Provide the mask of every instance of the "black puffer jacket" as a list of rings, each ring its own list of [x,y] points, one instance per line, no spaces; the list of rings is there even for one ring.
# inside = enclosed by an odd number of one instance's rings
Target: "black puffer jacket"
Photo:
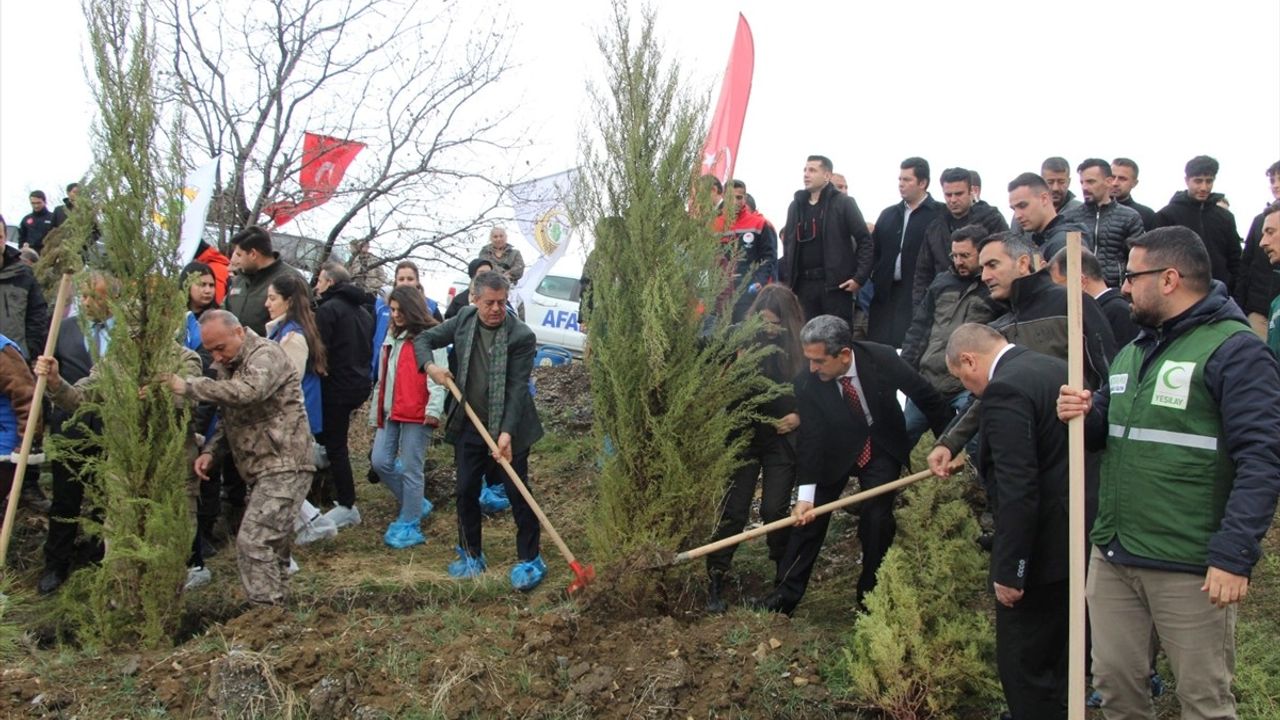
[[[1205,202],[1197,202],[1185,191],[1179,191],[1173,196],[1168,205],[1156,213],[1157,227],[1182,226],[1195,231],[1204,242],[1210,258],[1213,278],[1225,283],[1229,293],[1234,291],[1240,263],[1242,244],[1233,214],[1217,204],[1224,196],[1218,193],[1212,193]]]
[[[1049,261],[1060,250],[1066,247],[1068,233],[1075,231],[1082,232],[1082,245],[1094,251],[1093,237],[1089,228],[1081,222],[1071,220],[1062,215],[1056,215],[1052,221],[1040,232],[1031,233],[1031,238],[1036,247],[1040,249],[1043,259]]]
[[[372,359],[372,339],[374,328],[375,299],[373,295],[348,281],[331,286],[320,298],[316,313],[316,323],[326,350],[328,371],[321,384],[322,392],[326,399],[359,403],[368,397],[371,387],[369,372]]]
[[[1247,313],[1254,313],[1269,316],[1271,302],[1280,290],[1280,285],[1275,270],[1260,244],[1264,214],[1259,214],[1252,222],[1246,237],[1233,295],[1238,305]]]
[[[957,218],[944,208],[925,231],[925,239],[916,261],[913,291],[913,304],[919,304],[935,278],[951,269],[951,234],[962,227],[972,224],[982,225],[990,234],[1007,231],[1010,227],[998,210],[984,201],[977,201],[963,217]]]
[[[1103,279],[1109,287],[1119,287],[1128,257],[1129,241],[1141,235],[1144,231],[1141,217],[1138,212],[1113,201],[1101,206],[1090,200],[1066,212],[1063,217],[1065,221],[1081,223],[1091,230],[1093,238],[1094,252],[1102,268]]]

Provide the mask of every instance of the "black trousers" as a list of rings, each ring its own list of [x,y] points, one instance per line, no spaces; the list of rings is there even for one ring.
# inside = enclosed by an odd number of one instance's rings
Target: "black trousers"
[[[774,591],[780,602],[780,609],[789,614],[798,605],[804,594],[816,560],[826,536],[831,517],[829,513],[818,517],[807,525],[794,528],[781,563]],[[896,534],[896,521],[892,513],[896,492],[881,495],[856,505],[858,517],[858,534],[862,549],[862,569],[857,585],[858,602],[875,586],[877,572]],[[895,460],[875,450],[867,466],[861,470],[859,478],[860,490],[867,490],[897,480],[902,467]],[[839,498],[847,484],[847,480],[833,485],[817,485],[814,502],[816,507]]]
[[[54,462],[51,469],[53,482],[48,532],[44,548],[46,569],[55,569],[65,573],[69,571],[74,561],[81,559],[96,560],[101,558],[102,550],[100,541],[95,540],[87,558],[77,558],[75,543],[77,537],[84,498],[84,487],[76,473],[81,468],[61,462]],[[92,515],[100,517],[100,512]]]
[[[7,504],[12,487],[12,482],[14,478],[15,465],[12,462],[0,462],[0,511],[3,511]],[[26,482],[24,479],[24,489],[26,486]]]
[[[323,429],[323,444],[326,450],[330,464],[329,470],[338,503],[349,508],[354,506],[356,501],[354,482],[350,461],[348,442],[351,414],[365,402],[363,398],[356,402],[346,398],[322,397]]]
[[[769,436],[758,433],[746,450],[746,464],[732,475],[722,506],[720,520],[711,541],[719,540],[742,531],[748,519],[757,481],[763,472],[761,519],[766,523],[780,519],[788,513],[791,495],[796,475],[795,451],[787,435],[773,434]],[[707,556],[708,573],[723,575],[729,571],[737,545],[716,551]],[[782,559],[790,539],[791,527],[768,533],[767,538],[770,559],[777,563]]]
[[[537,517],[500,465],[492,458],[489,448],[477,431],[469,424],[455,443],[456,499],[459,529],[459,546],[471,556],[479,556],[482,551],[482,516],[478,500],[487,475],[491,482],[500,478],[505,486],[517,528],[517,550],[520,561],[532,560],[540,554],[540,527]],[[513,454],[511,466],[528,488],[528,450]]]
[[[853,320],[854,295],[838,288],[825,288],[825,280],[800,278],[794,288],[805,315],[806,320],[824,314],[835,315],[852,324]]]
[[[1013,720],[1054,720],[1066,717],[1068,662],[1068,581],[1027,587],[1021,600],[1012,609],[996,603],[997,669]]]

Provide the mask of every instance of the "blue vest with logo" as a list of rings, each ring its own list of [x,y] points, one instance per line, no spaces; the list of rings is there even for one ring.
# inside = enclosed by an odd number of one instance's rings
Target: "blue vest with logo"
[[[301,380],[301,384],[310,431],[313,435],[322,432],[322,426],[321,382],[319,377],[315,374],[310,356],[308,358],[306,371]],[[288,321],[276,327],[269,339],[278,343],[291,332],[295,332],[305,338],[302,328],[295,321]]]

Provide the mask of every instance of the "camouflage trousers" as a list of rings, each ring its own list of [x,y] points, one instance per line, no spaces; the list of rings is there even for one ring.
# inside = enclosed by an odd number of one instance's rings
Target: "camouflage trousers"
[[[256,604],[281,604],[288,599],[288,568],[294,531],[294,523],[304,498],[311,485],[312,471],[273,473],[253,480],[236,542],[238,571],[249,602]]]

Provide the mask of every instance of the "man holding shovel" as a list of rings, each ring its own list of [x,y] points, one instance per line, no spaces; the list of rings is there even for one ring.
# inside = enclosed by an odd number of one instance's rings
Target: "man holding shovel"
[[[532,591],[545,577],[546,566],[540,555],[540,525],[536,514],[496,461],[500,458],[508,462],[527,487],[529,449],[544,434],[528,387],[536,351],[536,336],[526,324],[506,312],[510,283],[500,272],[480,272],[473,281],[474,301],[449,320],[418,334],[414,341],[415,356],[429,360],[422,366],[433,381],[445,387],[455,378],[448,369],[429,362],[433,350],[453,343],[457,360],[457,383],[464,399],[496,442],[496,452],[491,452],[484,438],[458,403],[445,423],[445,440],[455,446],[457,508],[459,528],[458,559],[448,566],[451,577],[476,577],[487,568],[481,545],[481,515],[479,499],[485,476],[503,477],[517,527],[518,562],[509,573],[513,588]]]
[[[935,434],[940,434],[955,413],[947,401],[888,345],[853,340],[849,324],[842,319],[828,314],[812,318],[801,331],[801,345],[811,371],[796,381],[795,393],[801,422],[797,449],[798,500],[792,511],[797,524],[779,566],[774,590],[755,604],[761,609],[790,614],[800,602],[827,531],[830,514],[815,515],[813,508],[839,498],[851,476],[857,476],[863,491],[897,480],[910,455],[904,416],[895,394],[900,390],[922,410]],[[889,492],[859,505],[858,532],[863,554],[863,569],[856,588],[858,604],[875,585],[876,574],[897,530],[893,514],[894,493]]]

